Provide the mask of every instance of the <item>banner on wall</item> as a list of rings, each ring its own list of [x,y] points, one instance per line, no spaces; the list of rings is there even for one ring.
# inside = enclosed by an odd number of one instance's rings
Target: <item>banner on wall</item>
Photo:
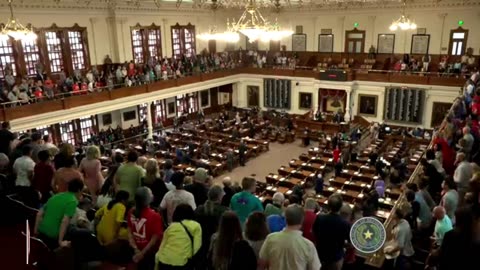
[[[279,109],[284,109],[289,110],[291,106],[291,80],[269,79],[264,79],[264,107],[268,108]]]
[[[384,120],[401,122],[410,123],[421,124],[423,120],[423,115],[425,104],[425,98],[426,96],[425,89],[414,88],[398,87],[386,87],[385,103],[384,108]]]

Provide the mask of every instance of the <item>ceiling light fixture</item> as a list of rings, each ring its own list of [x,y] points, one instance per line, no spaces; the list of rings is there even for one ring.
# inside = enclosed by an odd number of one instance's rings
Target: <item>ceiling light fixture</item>
[[[8,22],[1,28],[0,33],[0,39],[7,39],[10,37],[16,40],[35,40],[37,37],[33,30],[33,27],[25,27],[14,17],[12,4],[12,0],[8,0],[8,4],[10,9],[10,18]]]
[[[246,7],[242,15],[238,21],[230,23],[227,20],[227,32],[232,33],[239,32],[246,36],[251,43],[260,40],[266,42],[270,40],[278,41],[285,37],[293,35],[293,31],[289,30],[280,30],[278,23],[270,24],[262,15],[255,4],[255,0],[250,0]]]
[[[417,26],[409,17],[405,15],[406,1],[407,0],[404,0],[403,3],[403,9],[401,17],[397,20],[392,23],[389,28],[392,31],[397,31],[398,29],[403,30],[414,30],[418,27]]]

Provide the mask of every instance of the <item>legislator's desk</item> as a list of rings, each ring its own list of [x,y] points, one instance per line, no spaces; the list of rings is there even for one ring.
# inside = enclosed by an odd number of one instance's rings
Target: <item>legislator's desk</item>
[[[308,127],[310,130],[321,131],[325,133],[333,134],[344,131],[348,131],[349,129],[349,124],[347,123],[338,124],[330,122],[322,122],[314,121],[310,119],[297,117],[295,120],[295,123],[298,129],[302,130]]]

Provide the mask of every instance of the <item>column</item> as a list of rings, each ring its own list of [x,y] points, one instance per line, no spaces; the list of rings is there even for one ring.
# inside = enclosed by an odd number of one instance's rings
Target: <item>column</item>
[[[351,90],[349,89],[345,89],[346,95],[345,113],[344,118],[346,123],[349,123],[351,119],[350,108],[350,100]]]
[[[89,18],[91,29],[92,36],[93,40],[93,49],[94,55],[93,53],[94,59],[94,61],[92,61],[92,65],[96,65],[94,66],[101,64],[99,60],[98,62],[97,51],[96,41],[95,32],[95,26],[94,24],[99,20],[96,18]]]
[[[147,121],[147,130],[148,132],[147,139],[152,139],[153,137],[153,128],[152,117],[151,106],[151,102],[149,102],[146,107],[147,107],[147,117],[146,115]]]

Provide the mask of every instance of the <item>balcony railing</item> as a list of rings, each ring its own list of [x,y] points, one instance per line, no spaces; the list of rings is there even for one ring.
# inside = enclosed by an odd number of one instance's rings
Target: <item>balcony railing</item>
[[[231,69],[222,69],[210,73],[192,74],[188,76],[177,78],[170,78],[167,80],[161,80],[129,87],[122,85],[107,86],[101,88],[97,88],[92,91],[85,91],[62,93],[49,97],[33,100],[26,104],[21,101],[9,102],[1,104],[0,113],[0,121],[6,121],[54,111],[58,111],[72,108],[94,103],[108,101],[140,94],[164,90],[169,88],[221,78],[232,75],[243,74],[274,76],[303,77],[316,79],[320,79],[320,72],[306,69],[261,68],[245,67]],[[362,70],[345,70],[347,81],[359,80],[364,81],[384,82],[412,84],[437,85],[452,86],[462,86],[465,80],[461,76],[436,73],[408,73],[389,71],[374,70],[366,72]]]

